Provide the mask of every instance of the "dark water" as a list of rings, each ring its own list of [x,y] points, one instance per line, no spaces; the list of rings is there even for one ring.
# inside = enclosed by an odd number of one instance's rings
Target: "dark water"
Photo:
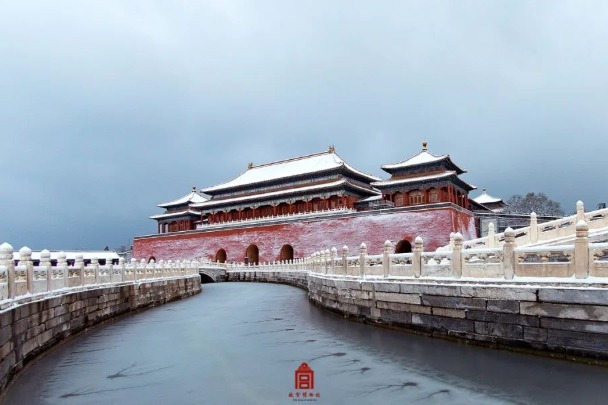
[[[203,293],[195,297],[142,312],[95,329],[54,350],[21,375],[5,397],[5,404],[285,404],[307,401],[311,392],[317,404],[408,404],[412,403],[488,404],[499,403],[596,404],[607,403],[608,369],[465,345],[377,328],[348,321],[310,305],[304,291],[289,286],[251,283],[205,284]],[[314,371],[315,385],[313,390],[295,390],[293,373],[304,360]],[[295,401],[288,395],[307,392],[307,397]]]

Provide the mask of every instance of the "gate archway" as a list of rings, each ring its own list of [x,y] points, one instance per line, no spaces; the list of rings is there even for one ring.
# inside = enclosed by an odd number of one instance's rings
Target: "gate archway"
[[[412,251],[412,247],[410,242],[404,239],[398,242],[395,248],[395,253],[411,253]]]
[[[259,262],[259,249],[256,244],[252,244],[247,247],[245,254],[246,263],[251,264],[258,264]]]
[[[293,248],[290,244],[286,244],[282,246],[280,253],[280,260],[282,261],[293,260],[294,256],[294,252]]]
[[[226,249],[219,249],[216,254],[215,257],[215,262],[220,263],[225,263],[227,258],[227,254],[225,250]]]

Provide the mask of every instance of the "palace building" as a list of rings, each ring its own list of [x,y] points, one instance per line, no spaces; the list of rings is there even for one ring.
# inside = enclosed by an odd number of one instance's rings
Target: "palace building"
[[[402,162],[381,166],[391,177],[382,179],[355,169],[341,158],[332,146],[325,152],[259,165],[249,164],[247,170],[232,180],[197,191],[195,187],[186,196],[157,205],[166,212],[149,217],[157,222],[157,234],[138,237],[134,239],[134,257],[147,259],[206,258],[214,261],[247,262],[290,260],[333,245],[340,249],[346,242],[348,248],[356,250],[361,242],[366,242],[371,254],[382,252],[384,240],[392,240],[398,252],[409,252],[415,236],[423,236],[426,250],[447,244],[450,232],[460,232],[468,239],[476,236],[474,218],[469,208],[468,192],[476,188],[458,177],[466,171],[455,164],[448,155],[435,155],[429,152],[425,141],[421,152]]]

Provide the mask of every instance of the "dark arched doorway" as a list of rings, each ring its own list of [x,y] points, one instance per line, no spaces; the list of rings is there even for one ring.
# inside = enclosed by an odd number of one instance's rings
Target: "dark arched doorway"
[[[215,262],[220,263],[225,263],[227,258],[227,254],[225,250],[223,249],[219,249],[216,254],[215,257]]]
[[[201,278],[201,284],[214,283],[215,281],[213,278],[208,275],[203,273],[199,273]]]
[[[254,244],[250,244],[246,250],[245,257],[245,262],[248,264],[258,264],[259,260],[259,248]]]
[[[280,260],[283,261],[293,260],[294,256],[294,252],[293,248],[290,244],[286,244],[282,246],[280,253]]]
[[[406,240],[402,240],[397,243],[397,244],[395,248],[395,253],[411,253],[412,251],[412,247],[410,242]]]

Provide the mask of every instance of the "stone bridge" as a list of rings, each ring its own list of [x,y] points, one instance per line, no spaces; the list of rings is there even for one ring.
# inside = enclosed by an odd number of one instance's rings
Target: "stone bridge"
[[[201,283],[221,282],[226,280],[226,268],[220,264],[210,264],[203,264],[199,266],[198,271],[201,277]]]

